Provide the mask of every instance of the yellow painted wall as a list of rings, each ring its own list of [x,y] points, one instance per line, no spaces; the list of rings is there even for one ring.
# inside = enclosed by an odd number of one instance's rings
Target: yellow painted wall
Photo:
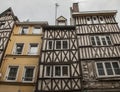
[[[33,83],[37,82],[36,81],[38,69],[37,70],[39,59],[40,50],[42,41],[41,38],[42,34],[37,35],[33,34],[32,35],[33,26],[29,26],[29,33],[27,35],[23,35],[19,34],[20,32],[20,26],[15,26],[13,30],[13,32],[7,47],[4,58],[2,64],[0,71],[2,74],[2,78],[1,76],[0,81],[5,82],[19,82],[23,83],[23,84],[22,86],[16,85],[18,84],[14,85],[9,85],[9,84],[7,85],[0,83],[0,92],[18,92],[18,90],[19,86],[21,90],[23,90],[20,92],[33,92],[34,88],[34,86],[30,85],[32,86],[24,86],[24,83],[22,80],[22,79],[24,72],[24,67],[27,66],[35,66],[35,74],[34,81]],[[6,73],[8,69],[8,66],[14,66],[13,65],[15,66],[19,66],[18,70],[18,74],[16,80],[14,81],[7,81],[6,78],[6,74],[8,73]],[[38,43],[39,45],[38,51],[38,55],[28,55],[29,43]],[[24,45],[22,55],[13,55],[13,50],[15,46],[15,43],[24,43]],[[25,83],[27,83],[26,81]],[[5,89],[6,88],[8,89]]]

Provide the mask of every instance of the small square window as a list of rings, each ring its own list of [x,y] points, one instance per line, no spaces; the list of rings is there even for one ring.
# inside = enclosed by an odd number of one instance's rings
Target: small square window
[[[16,43],[15,50],[14,49],[14,54],[22,54],[23,46],[25,44],[21,43]]]
[[[31,43],[30,46],[28,54],[33,55],[37,55],[38,51],[38,44],[36,43]]]
[[[42,32],[42,28],[40,27],[34,27],[33,32],[33,34],[41,34]]]
[[[28,27],[22,27],[21,30],[20,34],[28,34]]]

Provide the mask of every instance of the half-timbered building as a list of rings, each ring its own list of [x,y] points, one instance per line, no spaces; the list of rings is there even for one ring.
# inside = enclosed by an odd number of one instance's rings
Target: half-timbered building
[[[8,41],[9,40],[11,39],[9,39],[11,34],[11,33],[14,23],[18,21],[18,19],[14,14],[11,8],[8,8],[8,9],[0,14],[0,66],[1,64],[1,60],[2,62],[4,52],[5,52]]]
[[[64,24],[63,21],[66,22],[66,19],[62,16],[57,19],[57,20],[62,19],[62,24],[62,27],[61,25],[51,26],[47,26],[43,28],[44,30],[43,41],[40,58],[39,65],[39,72],[38,79],[37,83],[36,92],[79,92],[81,88],[81,79],[80,68],[80,64],[78,56],[78,49],[77,38],[75,28],[75,26],[68,26],[63,25]]]
[[[78,42],[79,54],[80,52],[79,56],[81,64],[82,84],[81,82],[82,92],[120,92],[120,30],[116,21],[115,18],[117,11],[113,10],[105,11],[97,11],[83,12],[79,12],[79,8],[77,3],[74,3],[72,8],[71,9],[71,16],[72,14],[71,20],[71,24],[75,25],[76,27],[76,31]]]

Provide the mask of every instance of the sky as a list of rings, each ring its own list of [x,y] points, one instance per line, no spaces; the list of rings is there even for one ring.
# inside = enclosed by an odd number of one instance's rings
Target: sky
[[[22,23],[22,21],[28,21],[26,20],[33,21],[49,21],[47,22],[51,25],[54,25],[55,23],[55,3],[58,3],[59,5],[59,7],[57,9],[57,17],[61,16],[61,15],[68,19],[68,23],[69,23],[70,15],[70,8],[74,2],[75,3],[78,2],[79,4],[79,10],[82,11],[91,11],[108,10],[117,10],[118,12],[116,18],[116,19],[120,26],[120,0],[0,0],[1,1],[0,4],[0,13],[1,13],[7,9],[7,8],[11,7],[14,13],[19,19]]]

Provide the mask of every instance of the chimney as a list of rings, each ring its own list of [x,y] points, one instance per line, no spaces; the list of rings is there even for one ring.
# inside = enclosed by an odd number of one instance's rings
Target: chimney
[[[71,11],[75,12],[79,12],[79,8],[78,3],[73,3],[73,10]]]

